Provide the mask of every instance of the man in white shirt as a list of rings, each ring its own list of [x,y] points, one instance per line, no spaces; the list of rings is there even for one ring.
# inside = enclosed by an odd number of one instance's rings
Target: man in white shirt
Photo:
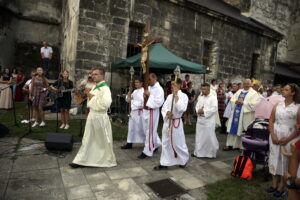
[[[44,68],[46,77],[49,78],[49,70],[51,63],[52,56],[53,52],[52,48],[50,46],[49,47],[47,42],[43,42],[43,47],[41,49],[41,55],[43,67]]]

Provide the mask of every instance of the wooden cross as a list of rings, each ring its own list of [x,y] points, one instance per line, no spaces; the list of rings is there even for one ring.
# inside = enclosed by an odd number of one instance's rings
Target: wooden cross
[[[147,23],[144,30],[142,41],[141,43],[137,43],[136,45],[141,47],[142,48],[141,53],[141,67],[143,72],[144,78],[144,90],[148,90],[149,80],[149,46],[155,43],[161,42],[162,40],[161,38],[157,38],[155,39],[149,40],[150,25],[151,24]],[[145,98],[144,100],[145,106],[148,99],[149,98]]]

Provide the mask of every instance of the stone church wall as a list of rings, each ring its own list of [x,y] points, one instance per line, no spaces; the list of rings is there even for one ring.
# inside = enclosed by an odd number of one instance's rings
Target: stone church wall
[[[210,41],[212,44],[210,67],[212,71],[207,77],[209,79],[216,78],[220,81],[240,81],[244,77],[249,77],[251,72],[251,64],[253,54],[258,54],[255,73],[258,78],[271,81],[273,77],[272,73],[274,62],[274,51],[276,51],[276,42],[273,40],[248,30],[239,27],[230,23],[179,5],[175,1],[139,0],[140,1],[132,0],[105,0],[101,1],[81,1],[79,18],[77,52],[76,75],[79,79],[83,71],[88,70],[98,65],[102,65],[109,71],[112,62],[126,57],[129,23],[132,22],[144,24],[150,21],[152,38],[162,38],[164,46],[177,55],[184,58],[198,63],[202,63],[203,49],[204,40]],[[126,76],[122,73],[114,73],[112,83],[113,87],[119,87],[127,83]],[[193,75],[192,78],[199,84],[202,80],[203,75]]]

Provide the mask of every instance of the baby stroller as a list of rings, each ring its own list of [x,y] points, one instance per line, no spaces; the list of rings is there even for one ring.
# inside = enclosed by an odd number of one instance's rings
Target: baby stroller
[[[244,156],[247,156],[251,158],[254,167],[258,164],[263,165],[263,169],[268,169],[268,164],[269,154],[268,156],[269,148],[269,132],[268,128],[269,124],[268,119],[255,119],[248,127],[245,136],[242,137],[242,144],[244,148],[243,153]]]

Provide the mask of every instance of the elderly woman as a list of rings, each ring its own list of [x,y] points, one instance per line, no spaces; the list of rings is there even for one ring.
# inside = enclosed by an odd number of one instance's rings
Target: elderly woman
[[[280,146],[285,145],[286,151],[290,152],[290,145],[300,138],[297,131],[295,127],[297,123],[300,119],[300,111],[298,95],[299,95],[299,87],[295,84],[287,84],[284,88],[282,94],[284,98],[285,96],[285,101],[277,104],[273,109],[270,119],[269,123],[270,137],[270,149],[269,166],[269,170],[272,175],[272,186],[266,191],[269,193],[273,193],[273,197],[280,197],[283,195],[285,186],[283,176],[288,170],[288,157],[282,154]]]

